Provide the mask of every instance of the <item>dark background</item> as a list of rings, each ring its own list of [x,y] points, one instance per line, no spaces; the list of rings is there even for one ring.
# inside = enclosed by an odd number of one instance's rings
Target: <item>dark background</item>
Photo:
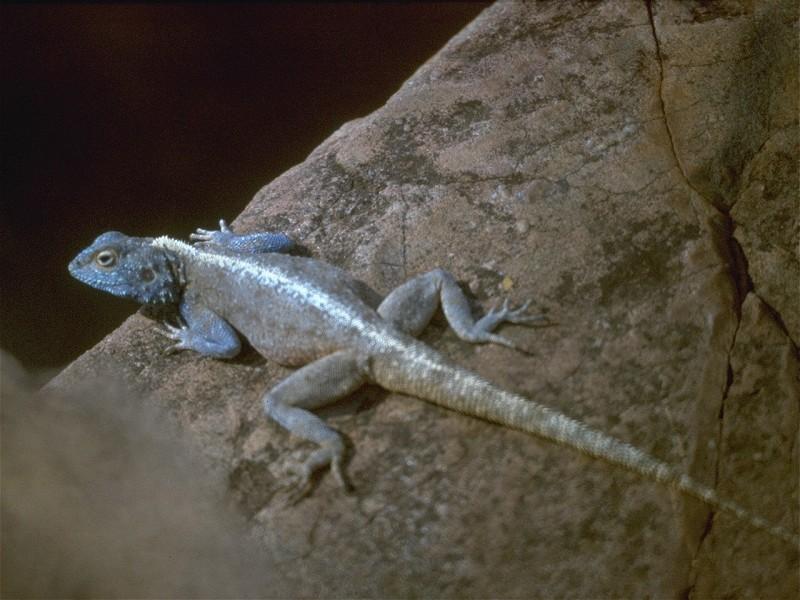
[[[489,3],[442,3],[354,4],[300,3],[224,5],[0,5],[1,131],[2,212],[0,223],[0,345],[28,367],[62,367],[107,334],[137,307],[89,288],[70,278],[65,267],[70,259],[104,230],[119,230],[132,235],[171,235],[185,238],[196,226],[212,228],[220,216],[230,221],[262,186],[299,161],[344,122],[376,110],[422,64]]]

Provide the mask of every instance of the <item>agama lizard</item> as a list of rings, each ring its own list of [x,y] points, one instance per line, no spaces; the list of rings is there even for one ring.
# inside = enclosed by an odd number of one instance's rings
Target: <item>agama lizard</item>
[[[454,363],[415,338],[424,329],[439,306],[458,337],[473,343],[491,342],[515,347],[509,339],[492,332],[502,322],[525,324],[540,318],[526,314],[527,305],[513,310],[506,305],[474,321],[468,302],[453,276],[440,268],[413,278],[392,291],[375,310],[364,297],[364,286],[338,267],[310,258],[284,254],[293,244],[285,234],[260,233],[236,235],[221,220],[219,232],[200,229],[190,237],[199,244],[194,246],[168,237],[136,238],[117,232],[103,233],[68,265],[71,275],[94,288],[149,304],[177,304],[182,323],[178,327],[167,324],[162,332],[176,342],[170,350],[190,349],[208,357],[232,358],[240,351],[239,333],[263,356],[284,365],[302,367],[263,395],[264,412],[292,433],[319,446],[298,470],[302,488],[307,488],[313,471],[329,465],[339,483],[347,487],[343,471],[344,444],[340,435],[311,411],[346,396],[369,381],[392,391],[419,397],[444,407],[537,435],[624,467],[652,480],[667,484],[791,543],[800,544],[800,536],[757,516],[667,464],[634,447],[534,401],[502,389]]]

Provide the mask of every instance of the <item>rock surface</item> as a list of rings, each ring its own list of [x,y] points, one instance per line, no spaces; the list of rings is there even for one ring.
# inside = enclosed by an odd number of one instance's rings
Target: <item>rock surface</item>
[[[439,320],[422,338],[493,381],[558,409],[665,459],[764,517],[798,532],[798,341],[800,334],[798,239],[798,14],[793,2],[718,2],[496,3],[425,64],[379,111],[343,126],[301,163],[262,189],[234,225],[241,230],[286,230],[317,256],[347,268],[383,294],[413,275],[440,266],[453,272],[484,308],[496,299],[530,299],[558,325],[538,329],[506,328],[530,353],[462,343]],[[296,506],[283,506],[289,468],[310,449],[261,417],[260,395],[289,372],[249,352],[230,362],[216,361],[187,353],[162,357],[165,340],[153,332],[153,322],[138,314],[63,372],[53,385],[69,388],[88,376],[114,372],[138,392],[166,405],[229,473],[230,490],[275,561],[267,567],[294,582],[298,595],[392,597],[798,597],[798,550],[652,482],[553,444],[370,387],[324,414],[353,443],[349,472],[358,489],[347,497],[325,476],[312,497]]]

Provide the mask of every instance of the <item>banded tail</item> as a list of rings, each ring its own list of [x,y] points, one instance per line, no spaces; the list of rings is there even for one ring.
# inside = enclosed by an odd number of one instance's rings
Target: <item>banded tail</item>
[[[800,548],[800,536],[752,513],[736,503],[719,496],[713,488],[698,482],[666,463],[629,444],[607,435],[561,413],[522,396],[511,393],[452,363],[437,352],[421,344],[415,343],[401,355],[393,354],[380,355],[373,358],[372,369],[377,383],[386,389],[415,396],[446,408],[530,433],[581,451],[589,455],[626,468],[644,477],[673,487],[704,502],[711,507],[731,514],[755,527]]]

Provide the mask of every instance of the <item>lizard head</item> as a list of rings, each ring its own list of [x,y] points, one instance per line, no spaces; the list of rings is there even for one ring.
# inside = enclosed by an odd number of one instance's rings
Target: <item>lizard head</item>
[[[178,303],[183,285],[182,271],[178,260],[166,250],[152,246],[152,238],[135,238],[113,231],[102,234],[88,247],[79,253],[69,264],[69,271],[72,276],[90,286],[117,296],[129,298],[145,304]]]

